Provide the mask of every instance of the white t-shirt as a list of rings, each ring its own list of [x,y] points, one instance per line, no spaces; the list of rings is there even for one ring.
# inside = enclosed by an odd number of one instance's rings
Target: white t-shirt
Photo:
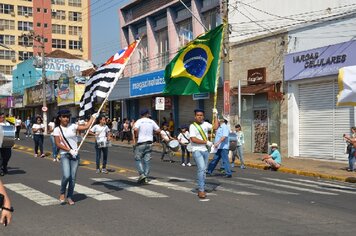
[[[78,125],[74,124],[71,124],[66,127],[61,126],[63,133],[65,137],[69,143],[72,148],[73,149],[77,149],[77,137],[76,133],[77,131]],[[56,127],[53,132],[53,136],[59,136],[62,145],[66,146],[66,145],[65,141],[61,138],[62,135],[60,130],[59,127]],[[64,154],[68,152],[66,151],[61,149],[60,152],[60,154]]]
[[[138,129],[138,143],[146,142],[149,141],[153,141],[153,133],[154,131],[158,131],[159,129],[158,125],[151,119],[144,117],[145,118],[141,118],[135,122],[134,127],[134,129]]]
[[[167,131],[163,130],[161,130],[160,134],[162,139],[167,142],[169,142],[171,136],[170,135],[168,129]]]
[[[185,131],[184,136],[182,132],[180,133],[179,134],[177,138],[180,143],[187,144],[190,142],[190,135],[188,131]]]
[[[21,119],[15,119],[15,126],[21,126],[22,122]]]
[[[6,121],[2,122],[0,124],[2,126],[10,126],[10,123]]]
[[[107,125],[102,126],[98,124],[97,124],[93,126],[90,131],[94,133],[95,133],[96,141],[99,142],[106,142],[107,140],[107,134],[110,130]]]
[[[55,123],[54,122],[50,122],[48,125],[52,131],[52,132],[49,134],[53,136],[53,131],[55,127]]]
[[[118,130],[118,122],[116,121],[112,121],[112,130]]]
[[[190,138],[195,137],[201,140],[203,140],[203,139],[198,130],[195,126],[194,124],[191,124],[189,128],[189,130]],[[199,144],[192,142],[191,143],[193,153],[195,151],[207,151],[206,144]],[[204,123],[200,125],[206,136],[208,139],[208,131],[212,130],[212,124],[208,123],[209,122],[204,122]]]
[[[43,124],[39,124],[35,123],[37,124],[33,124],[32,129],[40,129],[40,128],[44,129],[45,128]],[[43,131],[41,130],[36,130],[38,131],[34,132],[35,135],[39,135],[43,134]]]

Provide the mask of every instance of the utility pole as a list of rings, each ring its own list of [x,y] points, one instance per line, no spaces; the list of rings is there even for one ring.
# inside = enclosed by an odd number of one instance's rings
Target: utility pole
[[[229,39],[230,27],[228,19],[228,0],[222,0],[222,10],[223,20],[226,25],[224,29],[223,48],[223,67],[224,89],[224,111],[225,115],[230,115],[230,48]]]

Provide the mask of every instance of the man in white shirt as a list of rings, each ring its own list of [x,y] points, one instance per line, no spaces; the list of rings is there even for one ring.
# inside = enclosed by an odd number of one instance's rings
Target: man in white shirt
[[[168,129],[168,125],[169,124],[165,123],[163,125],[163,131],[162,129],[160,133],[161,137],[162,151],[161,157],[161,161],[164,161],[164,157],[168,152],[167,153],[168,147],[168,145],[171,140],[173,140]],[[172,164],[173,162],[171,155],[169,155],[170,161]]]
[[[5,148],[0,148],[0,176],[3,176],[8,173],[8,168],[7,170],[8,163],[10,159],[12,153],[12,149],[7,147]],[[5,116],[4,113],[1,113],[0,116],[0,125],[3,126],[10,126],[10,123],[5,120]]]
[[[204,121],[204,110],[200,109],[194,110],[195,116],[195,122],[189,126],[189,130],[192,149],[192,154],[195,160],[197,167],[197,175],[198,193],[198,197],[202,199],[206,198],[205,187],[206,170],[207,168],[209,153],[207,146],[209,148],[214,144],[208,140],[208,132],[218,127],[217,110],[213,109],[214,122],[214,126],[209,123]]]
[[[161,131],[157,124],[153,120],[149,118],[149,113],[148,109],[144,109],[140,112],[141,118],[135,122],[134,127],[134,134],[135,134],[133,138],[134,142],[134,153],[138,175],[139,173],[138,183],[148,183],[148,177],[150,170],[150,162],[152,149],[153,137],[153,133],[160,133]]]

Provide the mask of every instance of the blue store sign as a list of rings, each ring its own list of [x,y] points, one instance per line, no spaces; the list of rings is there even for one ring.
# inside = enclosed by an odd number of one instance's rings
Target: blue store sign
[[[162,92],[165,86],[164,75],[164,70],[160,70],[162,71],[158,71],[150,73],[137,76],[130,78],[130,97],[134,97],[148,95],[163,93]]]

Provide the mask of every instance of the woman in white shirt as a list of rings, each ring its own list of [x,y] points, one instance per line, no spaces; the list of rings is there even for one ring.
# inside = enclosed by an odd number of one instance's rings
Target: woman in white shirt
[[[16,130],[15,135],[15,139],[20,140],[20,138],[19,138],[22,122],[22,121],[18,115],[15,120],[15,124]]]
[[[96,173],[100,173],[101,172],[107,174],[108,172],[106,168],[107,163],[108,151],[107,142],[111,139],[109,127],[106,124],[106,117],[104,116],[99,116],[98,121],[99,123],[93,126],[90,130],[90,134],[95,135],[96,140],[95,144],[96,156]],[[100,172],[100,167],[101,151],[103,154],[103,162],[101,171]]]
[[[33,137],[35,145],[35,152],[34,156],[37,157],[38,157],[38,149],[40,149],[41,155],[40,157],[44,159],[45,155],[43,151],[44,134],[43,136],[43,134],[45,129],[42,118],[39,115],[36,119],[36,123],[34,125],[33,123],[32,129]]]
[[[54,132],[56,118],[52,118],[54,119],[48,124],[48,132],[50,135],[50,139],[52,146],[52,152],[53,162],[57,162],[60,160],[57,157],[58,153],[58,149],[55,143],[54,137],[53,134],[53,130]]]
[[[87,124],[79,126],[75,124],[70,124],[70,117],[71,115],[69,110],[62,110],[58,112],[56,123],[56,127],[53,132],[53,137],[54,135],[56,145],[60,150],[62,173],[62,175],[60,191],[60,195],[59,199],[61,204],[65,204],[67,197],[67,201],[69,205],[74,205],[74,202],[72,198],[74,190],[76,177],[76,173],[79,165],[80,158],[78,154],[77,145],[77,131],[82,131],[88,129],[95,119],[96,115],[97,114],[93,114],[91,118]],[[67,196],[66,195],[66,190],[68,184]]]

